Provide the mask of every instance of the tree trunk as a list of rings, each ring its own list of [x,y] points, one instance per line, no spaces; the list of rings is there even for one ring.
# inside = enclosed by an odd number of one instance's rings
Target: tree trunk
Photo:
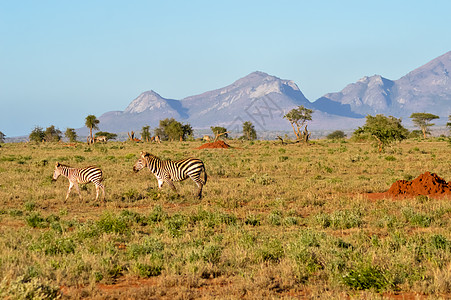
[[[300,138],[299,134],[297,133],[294,127],[293,123],[290,122],[291,125],[293,129],[293,131],[297,139],[299,140]]]

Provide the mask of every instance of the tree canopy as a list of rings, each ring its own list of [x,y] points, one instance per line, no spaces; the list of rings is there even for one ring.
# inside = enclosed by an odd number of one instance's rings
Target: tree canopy
[[[423,134],[423,138],[426,138],[426,134],[430,134],[428,128],[436,124],[429,123],[435,119],[439,119],[439,116],[433,114],[427,113],[412,113],[410,117],[415,125],[421,129]]]
[[[159,136],[161,140],[185,140],[188,136],[193,134],[193,130],[190,124],[183,124],[177,121],[173,118],[168,118],[159,121],[159,127],[155,129],[155,134]]]
[[[61,140],[61,138],[62,132],[53,125],[47,127],[44,133],[44,140],[47,142],[57,142]]]
[[[144,141],[149,142],[151,138],[150,130],[150,126],[144,126],[142,127],[141,136],[141,140]]]
[[[253,140],[257,139],[257,134],[254,125],[249,121],[247,121],[243,123],[243,135],[245,139],[249,140]]]
[[[343,132],[345,131],[337,130],[331,133],[326,136],[327,139],[342,139],[346,137],[346,134]]]
[[[361,138],[376,141],[375,145],[377,146],[380,152],[388,145],[393,142],[402,140],[407,138],[409,131],[401,125],[401,119],[398,119],[392,116],[387,117],[381,114],[375,116],[367,115],[365,124],[354,131],[353,136],[356,138]]]
[[[307,121],[312,120],[312,116],[313,110],[306,108],[302,105],[297,108],[293,109],[287,113],[287,114],[283,117],[289,121],[293,129],[295,135],[299,141],[308,142],[310,135],[307,129]],[[304,130],[301,128],[304,127]]]
[[[220,133],[221,135],[222,136],[226,138],[228,138],[228,133],[226,133],[227,131],[227,129],[223,127],[217,126],[212,126],[210,127],[212,131],[215,136],[215,137],[219,135]]]
[[[77,138],[77,133],[76,135],[75,129],[71,128],[67,128],[64,134],[65,136],[71,143],[76,142]]]
[[[95,137],[105,136],[107,140],[112,140],[117,138],[117,134],[108,132],[98,131],[97,133],[96,131]]]
[[[4,143],[5,135],[4,133],[0,131],[0,143]]]
[[[29,140],[35,142],[41,142],[44,140],[45,136],[45,134],[42,127],[36,126],[35,127],[32,131],[29,136]]]
[[[99,129],[98,125],[100,122],[95,115],[88,115],[85,120],[85,124],[87,128],[88,127],[90,131],[90,139],[92,142],[93,138],[92,132],[93,130],[97,130]]]

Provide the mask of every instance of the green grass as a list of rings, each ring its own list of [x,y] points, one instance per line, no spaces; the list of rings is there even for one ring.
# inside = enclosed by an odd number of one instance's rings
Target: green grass
[[[389,148],[382,156],[369,145],[347,141],[340,143],[322,140],[307,146],[297,144],[281,146],[269,141],[242,142],[229,141],[236,148],[195,150],[200,142],[149,144],[112,142],[105,145],[88,147],[83,144],[71,149],[58,144],[2,144],[0,151],[0,298],[54,298],[61,294],[61,287],[66,287],[73,298],[141,298],[145,297],[164,298],[283,298],[308,296],[314,298],[377,298],[390,293],[420,293],[435,298],[451,294],[451,203],[449,198],[419,197],[396,200],[388,199],[370,200],[362,194],[384,192],[398,179],[412,179],[428,170],[451,181],[451,147],[446,141],[406,141]],[[194,197],[195,185],[190,179],[176,184],[178,195],[167,187],[158,190],[155,177],[146,170],[133,174],[132,167],[143,149],[163,158],[198,157],[204,161],[209,177],[201,201]],[[65,203],[64,199],[68,186],[67,179],[61,177],[55,182],[50,181],[56,160],[77,167],[92,165],[100,166],[105,174],[106,203],[95,202],[95,189],[92,183],[81,189],[83,202],[74,191]],[[141,281],[139,288],[104,290],[99,285]]]

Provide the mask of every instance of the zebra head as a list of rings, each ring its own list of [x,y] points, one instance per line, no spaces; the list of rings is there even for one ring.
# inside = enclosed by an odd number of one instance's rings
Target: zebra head
[[[148,166],[148,162],[147,158],[150,154],[142,150],[140,158],[138,160],[134,165],[133,168],[133,170],[135,173]]]
[[[53,176],[53,181],[56,181],[61,174],[61,164],[58,162],[56,162]]]

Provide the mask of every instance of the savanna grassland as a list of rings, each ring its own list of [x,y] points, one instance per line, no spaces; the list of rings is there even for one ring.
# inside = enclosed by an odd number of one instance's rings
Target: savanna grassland
[[[385,297],[447,298],[451,296],[451,199],[421,196],[408,199],[368,199],[365,194],[385,192],[396,179],[410,180],[427,171],[436,173],[447,181],[451,180],[451,146],[444,140],[435,139],[424,141],[407,140],[379,154],[370,144],[339,141],[318,140],[307,146],[298,144],[282,145],[269,141],[244,142],[228,141],[235,148],[194,150],[201,142],[180,142],[156,144],[112,142],[90,146],[81,143],[72,148],[62,144],[9,143],[0,145],[0,297],[14,299],[30,298],[151,299],[181,299],[204,298],[234,299],[287,298],[352,298],[379,299]],[[168,188],[158,191],[156,178],[146,169],[134,174],[132,168],[143,149],[164,159],[178,159],[191,156],[203,159],[209,176],[202,201],[194,198],[195,184],[189,179],[177,185],[179,196]],[[74,190],[68,200],[64,201],[69,182],[63,177],[52,183],[53,169],[56,161],[75,167],[95,165],[104,169],[107,202],[96,201],[94,184],[82,186],[83,202]]]

